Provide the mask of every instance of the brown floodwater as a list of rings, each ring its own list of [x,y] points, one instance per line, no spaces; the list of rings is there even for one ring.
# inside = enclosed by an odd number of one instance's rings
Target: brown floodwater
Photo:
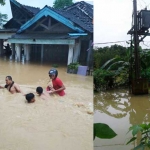
[[[102,92],[101,92],[94,94],[94,122],[97,123],[105,123],[109,125],[117,134],[116,138],[110,139],[102,139],[96,138],[94,141],[94,150],[130,150],[134,148],[139,142],[140,138],[140,134],[138,137],[138,140],[128,145],[126,145],[127,141],[132,138],[132,136],[131,132],[127,133],[129,129],[130,126],[137,124],[147,123],[150,122],[150,94],[146,95],[138,95],[140,96],[128,94],[129,93],[128,89],[116,89],[118,90],[113,90]]]
[[[10,94],[6,89],[0,89],[0,139],[1,143],[0,146],[0,150],[93,150],[93,117],[92,113],[93,95],[93,80],[92,76],[82,76],[74,74],[70,74],[66,73],[66,67],[60,65],[57,69],[59,73],[58,75],[62,80],[66,88],[66,94],[64,97],[56,96],[58,95],[51,96],[49,100],[42,100],[36,95],[35,90],[37,86],[41,86],[45,89],[49,80],[48,71],[52,68],[52,64],[43,64],[36,62],[19,62],[11,61],[6,58],[0,58],[0,85],[5,85],[5,78],[7,75],[11,75],[14,81],[19,84],[24,93],[34,92],[36,100],[35,103],[30,104],[26,103],[25,97],[18,93],[14,94]]]

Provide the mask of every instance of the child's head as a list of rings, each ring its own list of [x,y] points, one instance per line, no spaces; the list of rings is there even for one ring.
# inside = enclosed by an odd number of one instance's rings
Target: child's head
[[[28,103],[32,103],[35,102],[35,97],[33,93],[29,93],[25,95],[26,99],[28,102]]]
[[[56,69],[52,69],[49,71],[49,75],[50,79],[54,80],[55,79],[56,79],[58,75],[58,71]]]
[[[41,95],[43,92],[43,88],[41,87],[37,87],[36,90],[37,94]]]

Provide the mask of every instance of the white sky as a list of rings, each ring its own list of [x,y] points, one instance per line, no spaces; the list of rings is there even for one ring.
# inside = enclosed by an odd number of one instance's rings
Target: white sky
[[[127,33],[131,28],[132,17],[133,5],[133,0],[94,0],[94,43],[101,43],[109,42],[120,41],[130,40],[131,36],[129,35],[127,35]],[[148,10],[150,10],[150,0],[137,0],[137,9],[139,10],[144,9],[148,4]],[[99,44],[97,45],[95,44],[95,46],[103,47],[106,46],[110,46],[110,45],[110,44]],[[145,42],[149,47],[143,46],[143,44],[140,45],[144,48],[150,48],[150,43],[150,42]],[[127,46],[126,42],[123,42],[119,44],[121,45],[124,46]],[[150,41],[150,37],[147,37],[143,40],[146,41]],[[111,44],[111,45],[114,45],[114,44],[115,43]]]

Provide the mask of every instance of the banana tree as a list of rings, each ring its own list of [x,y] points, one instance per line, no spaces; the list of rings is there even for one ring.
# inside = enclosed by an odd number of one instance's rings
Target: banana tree
[[[132,53],[131,55],[129,48],[126,53],[126,56],[123,57],[117,56],[116,57],[109,60],[104,64],[101,68],[114,73],[114,77],[117,82],[118,85],[127,83],[129,80],[128,81],[129,77],[129,72],[131,62],[130,64],[130,62],[132,57]]]

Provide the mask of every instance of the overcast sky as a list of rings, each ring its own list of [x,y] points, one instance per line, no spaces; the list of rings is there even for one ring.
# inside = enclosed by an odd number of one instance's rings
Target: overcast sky
[[[108,42],[121,41],[130,40],[131,36],[129,35],[127,35],[127,33],[131,28],[132,17],[133,5],[133,0],[94,0],[94,43],[103,43]],[[148,5],[148,10],[150,10],[150,0],[137,0],[137,9],[140,10],[144,8]],[[111,45],[109,44],[99,44],[95,46],[97,46],[101,47]],[[146,41],[150,41],[150,37],[147,37],[143,40]],[[128,45],[124,42],[121,42],[123,43],[119,43],[123,46],[127,46]],[[150,49],[150,42],[145,42],[149,47]],[[143,44],[140,45],[143,47]],[[144,48],[147,48],[145,45]]]

